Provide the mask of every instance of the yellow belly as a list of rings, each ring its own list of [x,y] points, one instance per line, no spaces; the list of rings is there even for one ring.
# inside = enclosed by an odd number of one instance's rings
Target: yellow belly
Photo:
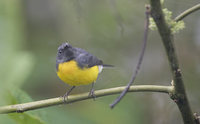
[[[60,79],[64,82],[72,86],[86,85],[92,83],[96,81],[98,76],[99,71],[98,66],[94,66],[90,68],[82,68],[84,69],[79,68],[74,60],[71,60],[71,61],[63,63],[61,63],[59,64],[57,74]]]

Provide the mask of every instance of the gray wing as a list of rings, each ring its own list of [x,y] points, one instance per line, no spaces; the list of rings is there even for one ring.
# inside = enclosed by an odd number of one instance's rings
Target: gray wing
[[[77,53],[75,59],[79,66],[80,67],[82,68],[87,67],[91,67],[97,65],[103,65],[103,62],[96,57],[84,50],[79,48],[75,48],[77,49]]]

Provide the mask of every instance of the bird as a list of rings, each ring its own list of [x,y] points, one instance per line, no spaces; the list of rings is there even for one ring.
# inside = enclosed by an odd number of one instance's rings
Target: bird
[[[93,96],[91,97],[95,98],[94,91],[94,84],[98,78],[99,75],[104,67],[113,67],[113,65],[108,65],[103,63],[103,61],[99,59],[95,56],[83,49],[75,47],[66,42],[64,43],[63,43],[58,47],[56,60],[56,64],[57,76],[65,83],[71,86],[71,89],[65,93],[63,97],[65,102],[66,100],[66,99],[72,90],[77,86],[83,85],[87,85],[91,84],[92,86],[92,88],[91,88],[88,96]]]

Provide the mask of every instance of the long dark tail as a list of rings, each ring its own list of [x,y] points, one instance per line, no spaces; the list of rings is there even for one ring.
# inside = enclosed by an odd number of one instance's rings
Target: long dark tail
[[[115,66],[113,65],[103,64],[103,67],[108,68],[113,68]]]

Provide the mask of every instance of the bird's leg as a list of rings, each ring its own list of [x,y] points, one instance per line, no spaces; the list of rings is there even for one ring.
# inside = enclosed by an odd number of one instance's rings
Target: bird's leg
[[[76,86],[72,86],[71,89],[64,94],[63,97],[64,102],[66,102],[66,101],[68,98],[68,96],[70,93],[75,87]]]
[[[94,81],[92,84],[92,87],[90,91],[88,96],[90,97],[90,95],[93,99],[94,101],[96,97],[94,93]]]

